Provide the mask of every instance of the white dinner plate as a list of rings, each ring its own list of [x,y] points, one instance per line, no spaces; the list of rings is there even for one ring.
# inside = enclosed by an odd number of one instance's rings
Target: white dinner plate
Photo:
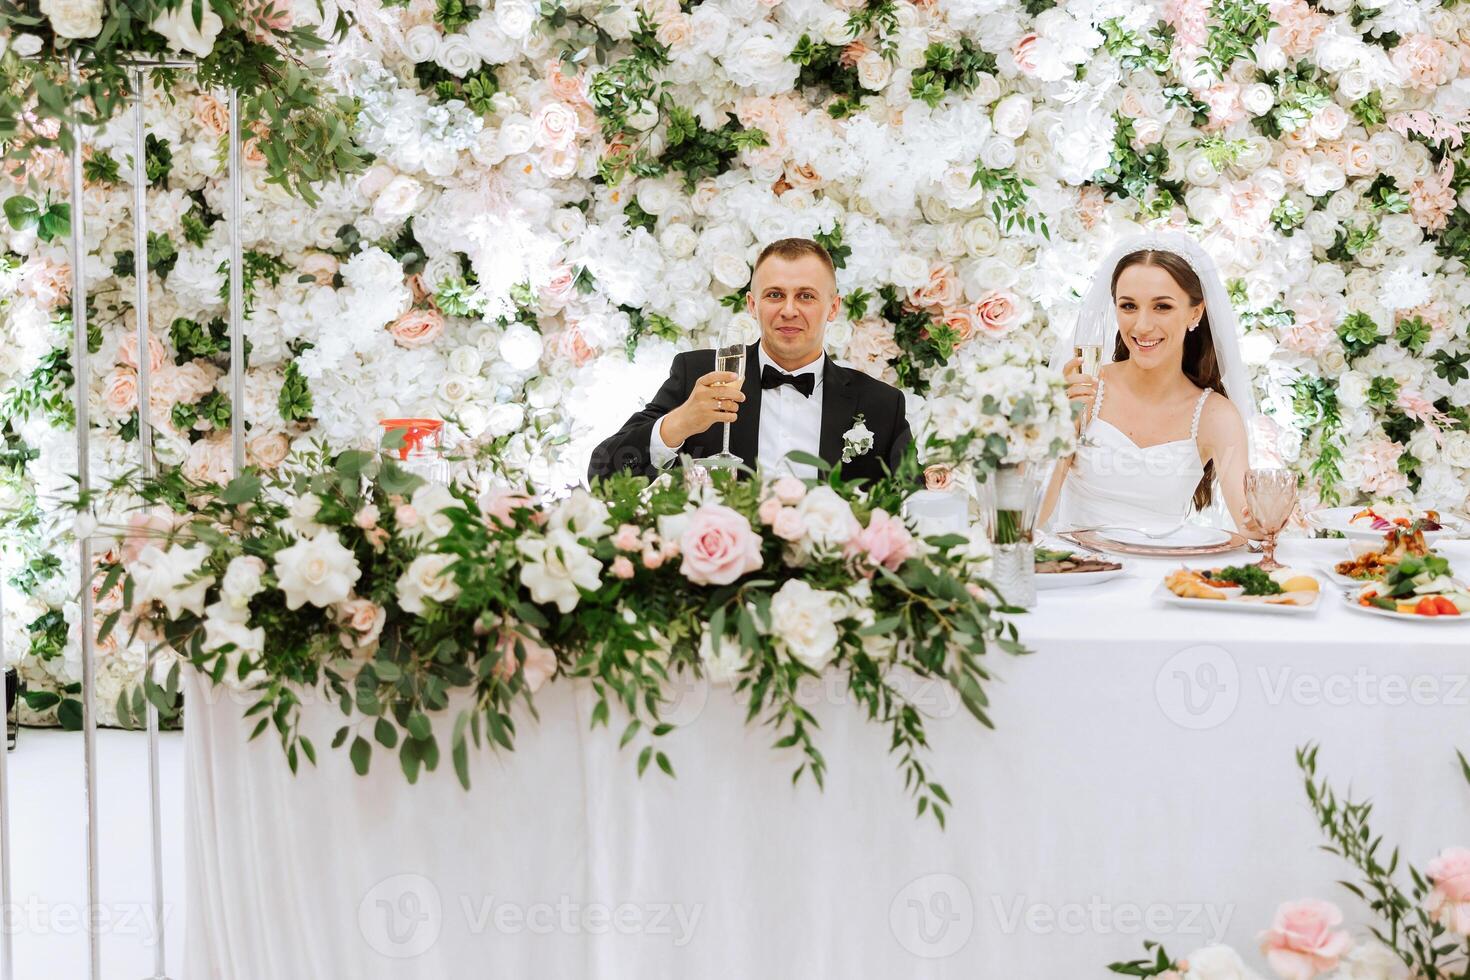
[[[1124,574],[1125,568],[1086,572],[1036,573],[1035,578],[1038,591],[1051,590],[1096,585]]]
[[[1361,606],[1358,601],[1358,588],[1339,592],[1345,603],[1352,609],[1360,613],[1396,620],[1430,624],[1464,624],[1470,621],[1470,614],[1463,613],[1458,616],[1428,616],[1400,613],[1373,606]]]
[[[1184,525],[1165,537],[1151,537],[1140,531],[1117,528],[1107,528],[1097,531],[1099,535],[1117,543],[1131,546],[1180,547],[1210,547],[1223,544],[1231,540],[1232,533],[1223,529],[1196,525]]]
[[[1335,585],[1341,587],[1360,587],[1371,583],[1377,580],[1363,579],[1356,579],[1336,572],[1335,563],[1321,566],[1318,571]]]
[[[1374,529],[1366,524],[1350,524],[1351,517],[1366,508],[1349,506],[1326,508],[1312,512],[1309,516],[1311,523],[1324,530],[1338,532],[1352,538],[1382,540],[1387,530]],[[1424,531],[1423,535],[1427,544],[1442,538],[1458,538],[1464,536],[1466,528],[1461,520],[1451,515],[1442,515],[1440,521],[1443,529],[1439,531]]]
[[[1222,611],[1261,613],[1276,615],[1314,615],[1322,604],[1320,592],[1316,601],[1306,606],[1266,603],[1255,601],[1249,601],[1245,598],[1219,600],[1186,598],[1175,595],[1166,585],[1160,583],[1151,595],[1167,604],[1197,609],[1211,609]]]

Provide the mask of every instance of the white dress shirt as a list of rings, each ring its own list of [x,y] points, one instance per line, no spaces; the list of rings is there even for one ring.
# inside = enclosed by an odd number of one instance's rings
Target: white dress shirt
[[[762,345],[758,345],[759,368],[763,370],[766,365],[795,376],[814,374],[814,388],[809,398],[788,384],[762,391],[758,432],[757,462],[762,471],[769,474],[788,473],[807,480],[818,476],[815,466],[785,459],[788,452],[797,451],[819,456],[822,413],[823,382],[826,357],[825,353],[810,364],[793,372],[786,372],[769,358]],[[654,426],[650,442],[650,459],[655,468],[662,469],[675,459],[680,447],[667,447],[661,435],[662,416]]]

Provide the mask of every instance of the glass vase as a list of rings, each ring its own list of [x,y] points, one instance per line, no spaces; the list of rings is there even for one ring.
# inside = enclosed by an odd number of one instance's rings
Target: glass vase
[[[1002,464],[990,477],[991,486],[987,495],[989,504],[987,527],[992,548],[990,579],[995,588],[1008,603],[1024,608],[1033,608],[1037,600],[1034,561],[1034,526],[1039,503],[1041,468],[1031,463],[1023,462],[1014,464]]]

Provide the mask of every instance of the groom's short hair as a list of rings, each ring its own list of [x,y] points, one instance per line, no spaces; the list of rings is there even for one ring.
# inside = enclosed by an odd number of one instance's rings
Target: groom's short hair
[[[754,273],[767,258],[774,256],[789,260],[795,260],[807,255],[816,256],[827,268],[835,280],[835,265],[828,251],[819,243],[811,239],[799,238],[783,238],[767,244],[760,252],[752,271],[752,279]]]

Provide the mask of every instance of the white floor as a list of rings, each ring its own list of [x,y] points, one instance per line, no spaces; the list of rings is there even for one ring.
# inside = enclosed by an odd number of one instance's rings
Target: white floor
[[[80,733],[22,729],[17,750],[9,753],[10,828],[13,859],[7,858],[12,903],[5,911],[0,943],[11,942],[16,980],[85,980],[88,976],[88,945],[85,931],[87,894],[85,866],[83,740]],[[154,920],[149,847],[146,736],[136,732],[100,731],[97,740],[98,820],[101,918],[100,941],[103,980],[142,980],[152,978],[158,931]],[[163,733],[160,748],[164,858],[164,931],[168,977],[178,980],[183,948],[183,741],[180,733]]]

